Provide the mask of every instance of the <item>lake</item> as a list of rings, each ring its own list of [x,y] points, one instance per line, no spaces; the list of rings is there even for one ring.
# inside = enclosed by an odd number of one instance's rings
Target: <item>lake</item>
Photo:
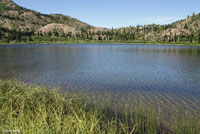
[[[121,44],[117,45],[90,44],[68,45],[51,45],[16,45],[0,46],[0,79],[6,79],[15,78],[27,83],[47,86],[51,87],[53,86],[57,87],[58,86],[65,91],[78,91],[103,97],[107,95],[111,96],[111,101],[113,104],[117,103],[126,104],[124,103],[132,104],[141,99],[148,103],[146,104],[160,106],[165,112],[174,108],[178,111],[188,110],[194,113],[198,113],[200,110],[200,47],[184,46],[152,45]]]

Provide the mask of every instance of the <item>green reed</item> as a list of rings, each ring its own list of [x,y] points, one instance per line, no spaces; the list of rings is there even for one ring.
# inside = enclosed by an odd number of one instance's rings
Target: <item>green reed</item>
[[[198,134],[200,131],[200,121],[196,119],[197,120],[190,119],[189,116],[186,118],[179,118],[174,121],[174,125],[170,128],[166,128],[164,124],[160,118],[159,119],[156,113],[156,110],[147,108],[141,103],[138,107],[133,109],[126,105],[123,110],[117,107],[113,107],[109,101],[109,98],[104,102],[100,105],[91,100],[89,97],[83,96],[73,93],[67,93],[63,94],[57,89],[49,89],[37,86],[32,86],[19,82],[15,80],[0,80],[0,132],[5,133],[11,131],[16,131],[20,133],[27,134],[158,134],[172,133],[179,134]]]

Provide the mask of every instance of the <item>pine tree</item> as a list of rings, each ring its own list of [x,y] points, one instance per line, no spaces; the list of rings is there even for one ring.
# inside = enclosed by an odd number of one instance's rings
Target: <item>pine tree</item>
[[[98,37],[98,40],[102,40],[102,36],[100,34]]]
[[[190,42],[193,42],[194,34],[192,33],[189,37]]]
[[[198,36],[198,43],[200,43],[200,31],[199,29]]]
[[[61,37],[65,37],[65,33],[63,31],[61,34]]]
[[[185,23],[184,29],[188,29],[188,25],[186,24]]]
[[[178,41],[177,40],[177,36],[175,32],[174,38],[174,42]]]
[[[71,38],[72,36],[72,32],[70,32],[66,35]],[[80,37],[79,35],[78,37]]]
[[[18,42],[19,40],[21,43],[22,38],[22,34],[20,30],[17,32],[16,38]]]
[[[56,30],[55,35],[56,36],[57,36],[58,38],[59,34]]]
[[[48,33],[48,36],[52,36],[52,34],[50,30]]]
[[[43,36],[43,33],[41,32],[38,34],[41,36]]]

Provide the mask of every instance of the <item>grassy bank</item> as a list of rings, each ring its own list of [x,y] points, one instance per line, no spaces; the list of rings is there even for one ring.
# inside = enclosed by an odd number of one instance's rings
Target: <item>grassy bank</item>
[[[0,45],[17,44],[149,44],[166,45],[179,45],[196,46],[200,46],[197,42],[193,43],[189,42],[163,42],[149,41],[125,40],[110,40],[106,41],[96,40],[92,40],[72,39],[67,39],[63,37],[54,37],[48,38],[44,36],[45,37],[38,37],[32,41],[25,41],[27,42],[21,41],[23,42],[15,41],[7,42],[0,40]]]
[[[157,116],[155,110],[151,109],[145,109],[142,105],[136,109],[128,110],[117,110],[111,109],[109,105],[106,104],[99,106],[92,102],[86,97],[81,97],[81,95],[73,94],[64,94],[57,90],[49,89],[41,87],[34,86],[30,86],[17,81],[13,80],[8,81],[0,80],[0,132],[6,133],[7,132],[18,132],[26,134],[53,134],[51,133],[60,134],[64,133],[69,134],[122,134],[120,133],[127,134],[165,134],[169,133],[180,134],[199,134],[200,130],[200,121],[197,119],[193,119],[188,117],[178,118],[174,120],[174,124],[171,128],[166,128],[162,121],[162,118]]]

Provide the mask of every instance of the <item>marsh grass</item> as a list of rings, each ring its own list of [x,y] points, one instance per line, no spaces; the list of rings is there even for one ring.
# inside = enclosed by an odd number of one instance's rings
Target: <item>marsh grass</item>
[[[100,105],[96,104],[95,102],[84,96],[84,97],[75,93],[72,94],[68,93],[63,94],[57,89],[49,89],[37,86],[30,86],[22,83],[15,80],[7,80],[9,81],[0,80],[0,132],[4,132],[7,130],[18,130],[24,134],[158,134],[172,133],[181,134],[198,134],[200,131],[200,123],[198,119],[194,120],[189,117],[175,119],[174,126],[170,128],[166,128],[162,120],[156,116],[157,114],[153,108],[149,109],[145,107],[142,103],[137,108],[133,109],[129,108],[129,104],[125,106],[124,111],[116,107],[112,108],[111,103],[107,103],[109,99]]]

